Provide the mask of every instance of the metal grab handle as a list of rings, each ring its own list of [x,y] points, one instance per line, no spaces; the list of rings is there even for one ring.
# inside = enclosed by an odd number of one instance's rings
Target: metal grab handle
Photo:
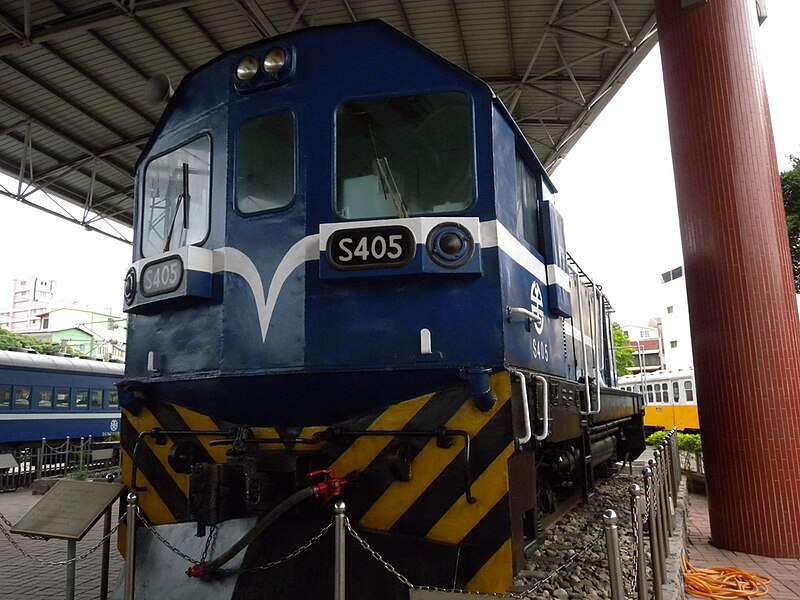
[[[522,401],[523,417],[525,428],[525,435],[520,438],[514,438],[519,447],[530,441],[532,434],[530,422],[530,417],[526,385],[527,381],[526,376],[522,373],[518,371],[512,371],[512,374],[518,377],[520,384]]]
[[[540,375],[535,375],[534,378],[542,383],[543,387],[543,430],[542,434],[534,436],[537,441],[542,441],[549,436],[549,410],[548,383],[546,378]]]
[[[506,309],[508,316],[508,321],[512,320],[513,315],[521,315],[526,317],[532,321],[537,323],[542,321],[542,314],[537,314],[525,308],[508,306],[507,305]]]
[[[601,295],[593,283],[593,297],[595,302],[594,319],[594,329],[593,336],[595,360],[596,407],[593,411],[591,408],[591,399],[589,414],[595,415],[601,412],[601,395],[600,391],[601,369],[601,358],[600,353],[602,345],[602,315],[601,313],[603,305]]]

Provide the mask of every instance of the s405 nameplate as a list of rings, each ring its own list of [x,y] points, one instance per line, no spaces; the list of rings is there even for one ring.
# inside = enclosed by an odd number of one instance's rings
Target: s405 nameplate
[[[143,269],[141,279],[141,285],[143,296],[150,297],[175,291],[180,285],[183,279],[184,272],[182,259],[178,256],[173,256],[147,264]]]
[[[355,270],[359,269],[401,267],[407,264],[413,259],[416,249],[416,242],[411,230],[402,226],[386,226],[380,227],[343,229],[333,232],[329,237],[326,251],[329,262],[336,270]]]

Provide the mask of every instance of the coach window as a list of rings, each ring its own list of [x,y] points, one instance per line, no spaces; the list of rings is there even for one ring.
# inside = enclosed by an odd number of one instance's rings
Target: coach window
[[[89,395],[88,390],[84,389],[76,390],[75,403],[75,408],[88,408],[88,401]]]
[[[109,408],[119,408],[119,399],[117,391],[108,391],[108,404]]]
[[[673,398],[676,403],[680,401],[680,390],[679,385],[677,381],[674,381],[672,385],[673,389]]]
[[[336,213],[344,219],[399,217],[459,212],[471,207],[475,199],[472,109],[470,97],[460,91],[388,98],[350,101],[339,107],[336,116],[336,178],[337,186]]]
[[[63,409],[69,409],[70,391],[68,388],[58,388],[55,390],[56,404],[56,408]]]
[[[40,388],[39,392],[38,407],[41,408],[53,408],[53,402],[54,398],[53,393],[53,388]]]
[[[663,383],[661,384],[662,392],[662,402],[664,403],[668,403],[669,401],[669,396],[668,385],[667,383]]]
[[[525,240],[534,248],[539,249],[539,217],[537,193],[536,179],[522,160],[517,156],[516,169],[516,230],[517,236]]]
[[[22,409],[30,409],[31,388],[29,387],[15,386],[14,397],[14,407]]]
[[[657,401],[657,393],[654,398],[653,390],[653,386],[650,384],[646,385],[648,401],[651,402],[651,403]]]
[[[684,380],[684,387],[686,394],[686,402],[694,402],[692,380]]]
[[[10,409],[11,403],[11,390],[10,386],[0,386],[0,409]]]
[[[237,150],[236,207],[241,213],[252,214],[282,208],[291,203],[295,194],[295,127],[293,113],[281,112],[254,119],[243,124],[239,131]]]
[[[153,160],[146,166],[143,189],[142,254],[146,256],[158,255],[171,249],[204,242],[209,230],[210,205],[209,201],[210,183],[211,143],[210,136],[204,135],[183,146]]]
[[[90,407],[92,409],[102,409],[103,405],[103,390],[91,390],[90,397],[91,402]]]

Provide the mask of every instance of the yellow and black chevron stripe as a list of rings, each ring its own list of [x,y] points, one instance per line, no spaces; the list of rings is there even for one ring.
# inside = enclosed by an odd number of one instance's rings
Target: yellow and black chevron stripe
[[[352,435],[327,443],[321,451],[336,476],[344,476],[357,470],[362,476],[362,485],[348,491],[346,499],[349,519],[364,531],[411,536],[463,548],[465,589],[498,592],[505,591],[512,583],[512,551],[508,461],[514,452],[509,375],[501,372],[491,377],[491,386],[498,399],[494,407],[485,413],[477,409],[466,388],[448,389],[391,406],[377,414],[336,425],[341,431],[398,432],[431,432],[441,427],[468,434],[471,440],[472,504],[467,501],[465,490],[464,436],[454,435],[450,447],[440,447],[435,436],[414,437],[410,481],[398,481],[387,466],[392,449],[405,437],[392,435]],[[167,461],[171,447],[180,440],[167,438],[161,446],[151,435],[143,439],[138,450],[137,485],[147,488],[139,494],[141,508],[153,524],[168,524],[187,520],[189,475],[176,473]],[[208,417],[173,405],[160,403],[136,414],[123,412],[123,481],[131,485],[133,448],[139,434],[153,429],[207,431],[220,430],[220,425]],[[212,436],[197,436],[202,449],[199,461],[225,463],[227,446],[211,446]],[[276,438],[275,429],[254,429],[255,437]],[[297,437],[310,437],[326,427],[305,427]],[[292,451],[307,452],[309,447],[297,445]]]

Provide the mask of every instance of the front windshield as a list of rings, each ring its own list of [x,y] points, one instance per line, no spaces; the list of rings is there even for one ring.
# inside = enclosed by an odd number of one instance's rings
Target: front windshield
[[[337,214],[344,219],[378,218],[436,214],[463,211],[473,203],[475,195],[474,188],[472,114],[470,99],[466,94],[455,92],[353,101],[345,103],[337,112]]]
[[[180,247],[201,242],[206,238],[209,228],[209,207],[211,142],[209,136],[203,136],[150,162],[146,169],[144,177],[142,251],[143,256],[152,256]]]

